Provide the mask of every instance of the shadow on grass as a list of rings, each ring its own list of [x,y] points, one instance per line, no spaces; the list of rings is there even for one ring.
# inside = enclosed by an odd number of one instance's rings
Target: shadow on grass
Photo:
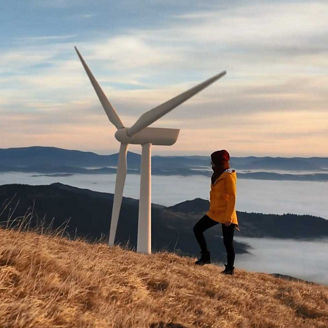
[[[167,323],[164,322],[160,321],[162,322],[152,323],[150,324],[150,328],[188,328],[180,324],[176,323],[171,323],[173,322]]]

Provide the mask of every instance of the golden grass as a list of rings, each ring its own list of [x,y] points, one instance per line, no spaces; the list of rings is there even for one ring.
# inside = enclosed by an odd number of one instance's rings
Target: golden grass
[[[226,276],[219,273],[223,269],[215,265],[200,267],[194,265],[194,259],[165,252],[148,255],[140,254],[117,247],[109,247],[104,244],[91,244],[81,241],[72,241],[56,236],[42,235],[34,233],[0,229],[0,327],[44,328],[49,327],[171,327],[229,327],[238,328],[257,327],[261,328],[278,327],[317,327],[328,328],[328,286],[282,280],[268,275],[237,270],[235,276]]]

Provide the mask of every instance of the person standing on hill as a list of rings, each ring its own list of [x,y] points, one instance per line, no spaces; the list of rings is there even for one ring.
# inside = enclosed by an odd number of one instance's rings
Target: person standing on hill
[[[230,156],[226,150],[221,150],[211,153],[211,161],[213,172],[211,179],[210,202],[210,206],[208,211],[195,225],[193,229],[196,239],[201,249],[201,257],[194,264],[201,265],[211,263],[210,258],[210,253],[207,248],[206,242],[204,237],[203,232],[209,228],[220,223],[222,224],[223,241],[227,254],[227,263],[225,266],[225,270],[221,273],[228,274],[233,274],[234,268],[235,253],[233,243],[234,229],[239,230],[237,217],[235,209],[236,195],[236,182],[237,178],[235,170],[231,170],[229,162]]]

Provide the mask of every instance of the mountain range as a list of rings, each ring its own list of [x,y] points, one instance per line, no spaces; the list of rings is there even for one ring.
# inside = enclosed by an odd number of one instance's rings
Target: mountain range
[[[0,149],[0,172],[8,172],[12,171],[21,172],[33,172],[45,175],[69,175],[78,173],[81,174],[112,174],[116,172],[118,154],[105,155],[101,155],[91,152],[87,152],[75,150],[69,150],[52,147],[28,147],[24,148],[16,148]],[[287,180],[324,181],[328,181],[328,158],[320,157],[303,158],[301,157],[285,158],[281,157],[258,157],[251,156],[247,157],[231,157],[231,167],[243,171],[238,174],[239,178],[254,179]],[[152,156],[152,174],[157,175],[202,175],[211,176],[210,161],[209,156]],[[129,151],[127,156],[128,168],[128,173],[138,174],[140,169],[140,155]],[[296,172],[297,174],[291,173],[290,171]]]
[[[2,226],[9,227],[19,225],[23,218],[28,221],[30,228],[45,227],[50,227],[51,230],[65,227],[65,234],[71,238],[80,237],[91,241],[108,239],[111,212],[113,200],[113,194],[97,192],[57,183],[49,185],[36,186],[13,184],[0,186],[0,222]],[[199,249],[193,234],[193,226],[207,210],[209,206],[208,200],[198,199],[183,202],[170,207],[152,204],[152,247],[153,251],[165,250],[183,255],[198,256]],[[328,238],[328,220],[312,216],[287,214],[283,215],[272,215],[257,213],[238,212],[240,231],[235,234],[241,237],[262,237],[305,239]],[[135,249],[137,238],[138,199],[124,198],[116,237],[116,243]],[[223,261],[225,253],[221,239],[221,229],[219,225],[205,232],[210,249],[216,250],[213,256],[213,261]],[[236,253],[246,253],[249,247],[245,243],[235,242]]]

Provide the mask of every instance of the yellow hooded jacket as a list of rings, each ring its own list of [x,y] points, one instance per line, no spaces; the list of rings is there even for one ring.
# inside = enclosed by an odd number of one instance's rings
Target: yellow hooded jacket
[[[220,223],[233,223],[238,225],[237,215],[235,210],[236,194],[236,184],[237,176],[235,170],[227,169],[215,180],[214,184],[211,184],[210,197],[210,206],[209,210],[206,214],[211,219]]]

